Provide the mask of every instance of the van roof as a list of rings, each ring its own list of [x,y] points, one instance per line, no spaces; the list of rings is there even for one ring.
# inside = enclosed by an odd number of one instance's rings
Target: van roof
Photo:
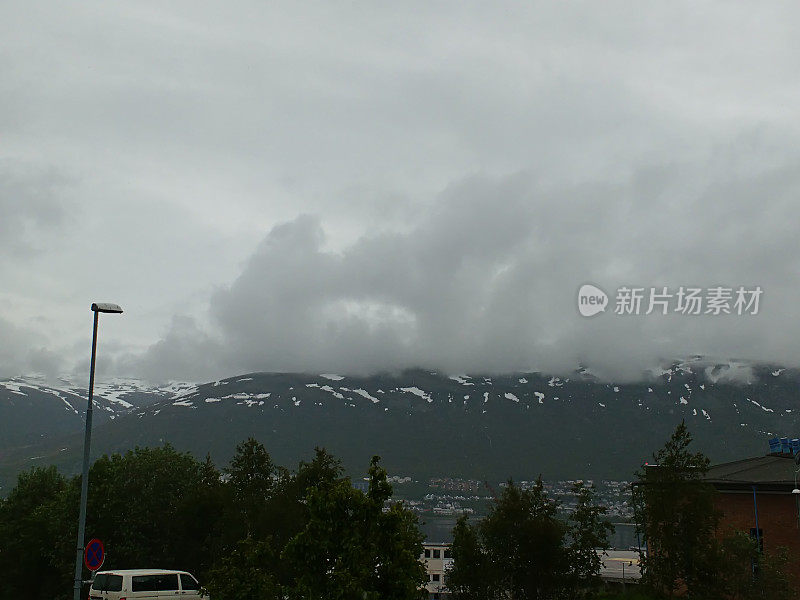
[[[109,574],[122,575],[126,574],[135,575],[146,575],[169,574],[189,574],[188,572],[184,571],[164,569],[128,569],[126,570],[114,570],[100,571],[95,575],[104,574]]]

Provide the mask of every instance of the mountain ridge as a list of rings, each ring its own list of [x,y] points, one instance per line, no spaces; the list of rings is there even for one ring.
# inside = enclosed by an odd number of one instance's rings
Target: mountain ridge
[[[92,455],[167,442],[201,457],[209,452],[217,464],[225,464],[237,443],[251,435],[263,441],[277,462],[291,467],[321,445],[342,459],[349,472],[360,475],[373,454],[381,454],[389,471],[423,477],[450,475],[497,481],[511,477],[528,480],[541,473],[547,478],[593,477],[627,479],[666,439],[677,424],[684,418],[697,439],[697,447],[717,463],[766,452],[768,436],[799,434],[797,391],[800,386],[800,371],[778,365],[742,361],[712,362],[695,359],[655,368],[647,380],[621,383],[605,382],[583,367],[568,377],[533,372],[504,375],[446,375],[423,369],[365,377],[287,373],[251,373],[202,384],[186,384],[149,388],[131,384],[128,390],[97,388],[96,401],[102,408],[93,435]],[[79,427],[57,428],[26,443],[7,443],[0,448],[0,478],[8,480],[27,465],[54,463],[67,472],[79,471],[82,422]]]

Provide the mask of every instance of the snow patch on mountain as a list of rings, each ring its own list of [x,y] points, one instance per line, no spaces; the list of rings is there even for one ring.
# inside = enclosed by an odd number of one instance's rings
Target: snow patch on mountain
[[[377,403],[381,401],[380,400],[370,394],[365,390],[361,389],[354,389],[353,392],[360,395],[365,398],[373,402],[373,403]]]
[[[324,386],[319,386],[321,390],[331,393],[333,396],[339,399],[344,399],[344,397],[341,393],[336,391],[335,389],[328,385],[322,385]]]
[[[222,397],[222,399],[247,400],[260,400],[268,398],[272,393],[259,393],[255,394],[251,393],[234,393]]]
[[[8,380],[4,381],[0,381],[0,386],[5,388],[12,393],[23,396],[27,396],[27,394],[21,391],[21,384],[16,382],[12,380]],[[30,386],[25,385],[29,388]]]
[[[755,401],[749,398],[746,398],[747,400],[764,411],[767,412],[774,412],[774,409],[766,407]]]
[[[405,387],[399,388],[401,391],[413,394],[425,400],[429,403],[434,402],[430,395],[426,392],[415,386],[411,386],[409,387]]]

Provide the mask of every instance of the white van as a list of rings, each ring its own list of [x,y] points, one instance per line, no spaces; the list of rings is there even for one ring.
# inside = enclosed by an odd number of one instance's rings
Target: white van
[[[181,600],[199,600],[203,597],[199,583],[190,573],[182,571],[150,569],[140,569],[136,570],[113,570],[97,572],[90,587],[89,600],[137,600],[144,599],[153,600],[169,598],[177,598]],[[203,600],[208,600],[207,595]]]

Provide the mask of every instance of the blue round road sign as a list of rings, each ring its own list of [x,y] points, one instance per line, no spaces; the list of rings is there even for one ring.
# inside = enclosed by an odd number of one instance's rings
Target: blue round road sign
[[[91,539],[86,546],[84,556],[84,563],[88,570],[93,571],[97,571],[103,564],[105,556],[103,543],[98,539]]]

